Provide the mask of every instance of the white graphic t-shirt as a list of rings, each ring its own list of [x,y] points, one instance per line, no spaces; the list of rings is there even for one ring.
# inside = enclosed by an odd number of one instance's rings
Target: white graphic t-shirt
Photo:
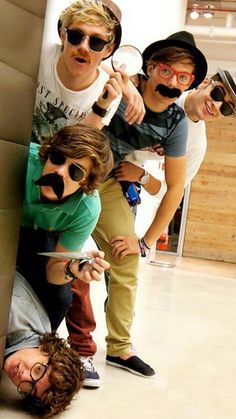
[[[79,91],[74,91],[65,87],[60,80],[57,73],[57,65],[61,52],[61,46],[58,44],[49,44],[42,54],[37,87],[33,126],[33,136],[32,140],[36,142],[41,142],[42,136],[50,136],[61,128],[67,125],[73,125],[79,122],[91,112],[91,108],[94,102],[98,99],[109,76],[102,68],[99,68],[99,74],[95,82],[86,89]],[[121,96],[111,103],[108,114],[103,119],[103,124],[108,125],[118,106],[121,99]]]

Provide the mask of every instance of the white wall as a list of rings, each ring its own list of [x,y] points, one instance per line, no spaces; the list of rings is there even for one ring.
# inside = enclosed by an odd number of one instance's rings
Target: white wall
[[[116,3],[120,8],[122,12],[122,25],[123,31],[122,40],[122,44],[127,43],[134,45],[142,51],[148,44],[157,40],[165,37],[183,28],[185,21],[185,15],[187,0],[157,0],[145,0],[145,6],[143,2],[136,0],[116,0]],[[59,14],[66,6],[73,2],[73,0],[47,0],[47,6],[45,23],[44,38],[48,40],[58,41],[56,27]]]
[[[150,43],[166,37],[171,34],[182,29],[184,25],[187,0],[147,0],[143,1],[131,0],[116,0],[117,5],[119,6],[122,12],[122,26],[123,30],[122,43],[129,43],[134,45],[142,51]]]

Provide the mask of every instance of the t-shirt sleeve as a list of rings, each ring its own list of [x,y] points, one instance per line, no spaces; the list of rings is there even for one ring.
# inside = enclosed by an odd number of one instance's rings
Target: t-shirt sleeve
[[[68,225],[68,229],[61,233],[59,239],[60,244],[69,251],[78,251],[82,249],[86,241],[92,233],[97,223],[101,209],[100,199],[97,196],[96,199],[91,196],[89,196],[87,200],[84,200],[78,211],[71,217],[71,221]]]
[[[186,146],[187,142],[188,130],[187,118],[183,118],[176,126],[167,139],[163,144],[163,147],[166,155],[172,157],[180,157],[186,155]]]

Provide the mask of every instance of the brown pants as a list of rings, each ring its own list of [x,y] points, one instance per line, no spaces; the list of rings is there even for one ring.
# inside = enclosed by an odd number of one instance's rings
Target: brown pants
[[[90,285],[82,281],[76,280],[72,285],[72,291],[73,295],[72,304],[67,314],[66,318],[66,322],[69,333],[69,337],[71,344],[72,348],[78,352],[80,356],[86,356],[84,357],[92,356],[96,353],[97,347],[95,342],[93,341],[91,333],[95,330],[96,324],[90,299]]]

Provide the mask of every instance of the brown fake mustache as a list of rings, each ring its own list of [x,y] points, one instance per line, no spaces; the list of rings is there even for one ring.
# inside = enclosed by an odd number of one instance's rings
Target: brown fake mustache
[[[44,175],[37,180],[35,182],[36,185],[41,186],[50,186],[53,190],[59,201],[62,197],[64,192],[64,182],[62,177],[56,173],[50,173],[45,175]]]

